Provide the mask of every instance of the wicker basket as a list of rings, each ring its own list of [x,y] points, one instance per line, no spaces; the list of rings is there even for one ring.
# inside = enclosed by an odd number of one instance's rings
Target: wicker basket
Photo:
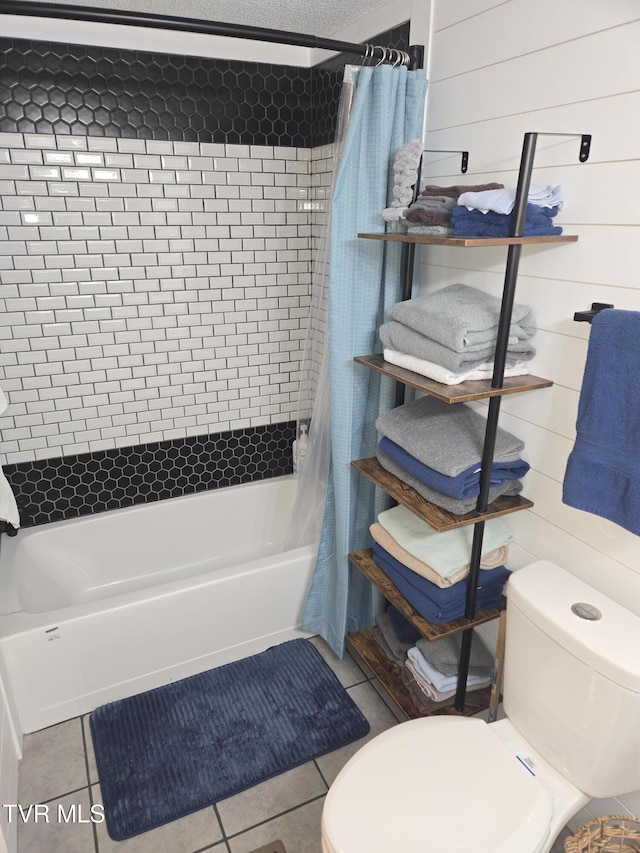
[[[583,825],[574,835],[566,838],[564,842],[565,853],[599,853],[603,851],[610,853],[640,853],[640,820],[618,815],[609,815],[592,820]]]

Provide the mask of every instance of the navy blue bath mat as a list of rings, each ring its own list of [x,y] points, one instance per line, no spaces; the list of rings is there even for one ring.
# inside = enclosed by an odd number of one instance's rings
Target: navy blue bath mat
[[[184,816],[226,798],[361,737],[369,732],[369,724],[314,646],[306,639],[296,639],[273,647],[260,654],[98,708],[91,714],[90,722],[108,832],[114,840],[126,839]]]

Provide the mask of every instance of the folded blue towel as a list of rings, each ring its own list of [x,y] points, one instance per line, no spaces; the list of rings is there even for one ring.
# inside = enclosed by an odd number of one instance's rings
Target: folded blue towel
[[[406,643],[416,643],[423,635],[393,606],[389,605],[387,612],[392,626],[399,641]]]
[[[491,236],[502,237],[510,235],[512,214],[502,214],[491,211],[485,213],[476,209],[470,210],[462,206],[457,206],[452,213],[451,218],[454,236]],[[562,227],[552,225],[552,217],[556,215],[557,208],[542,208],[528,203],[526,210],[523,236],[557,235],[562,233]]]
[[[563,503],[608,519],[635,534],[640,536],[640,385],[638,381],[638,366],[640,362],[640,312],[604,309],[593,318],[578,408],[575,445],[569,457],[564,479]]]
[[[442,493],[458,499],[462,499],[477,496],[480,490],[480,461],[455,476],[446,476],[424,464],[388,438],[384,437],[379,441],[379,449],[394,460],[417,479],[434,489]],[[529,469],[529,464],[521,459],[513,461],[503,462],[493,462],[490,485],[502,485],[511,480],[518,479],[526,474]]]
[[[460,582],[444,590],[413,572],[393,557],[384,549],[374,542],[373,551],[374,560],[393,582],[409,603],[425,618],[432,623],[439,624],[464,615],[466,604],[466,582]],[[500,608],[503,604],[502,590],[511,572],[504,565],[490,570],[480,570],[476,605],[478,609]]]

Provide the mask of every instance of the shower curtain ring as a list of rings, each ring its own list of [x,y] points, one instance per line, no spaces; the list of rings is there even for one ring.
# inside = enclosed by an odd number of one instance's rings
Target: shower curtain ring
[[[403,57],[403,64],[407,66],[408,68],[411,64],[411,57],[409,53],[405,51],[402,51]]]
[[[403,64],[403,56],[401,51],[397,49],[391,49],[394,55],[394,59],[391,67],[395,68]]]
[[[373,46],[369,43],[365,43],[365,52],[362,65],[368,66],[370,57],[372,56],[373,50],[372,51]]]
[[[376,68],[377,67],[383,64],[387,59],[387,48],[385,47],[379,47],[382,52],[382,56],[378,63],[376,64]]]

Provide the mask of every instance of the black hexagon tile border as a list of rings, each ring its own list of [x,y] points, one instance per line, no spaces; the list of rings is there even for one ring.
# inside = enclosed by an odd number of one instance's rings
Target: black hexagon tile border
[[[342,82],[342,70],[347,62],[361,63],[361,57],[340,54],[312,68],[184,56],[110,48],[92,47],[89,54],[84,46],[0,37],[0,125],[0,132],[44,133],[243,144],[310,147],[332,143]],[[372,38],[379,46],[407,49],[410,29],[408,22]]]
[[[4,472],[15,494],[21,517],[21,526],[26,527],[193,493],[292,473],[291,445],[295,435],[295,421],[271,425],[90,453],[7,465]]]

